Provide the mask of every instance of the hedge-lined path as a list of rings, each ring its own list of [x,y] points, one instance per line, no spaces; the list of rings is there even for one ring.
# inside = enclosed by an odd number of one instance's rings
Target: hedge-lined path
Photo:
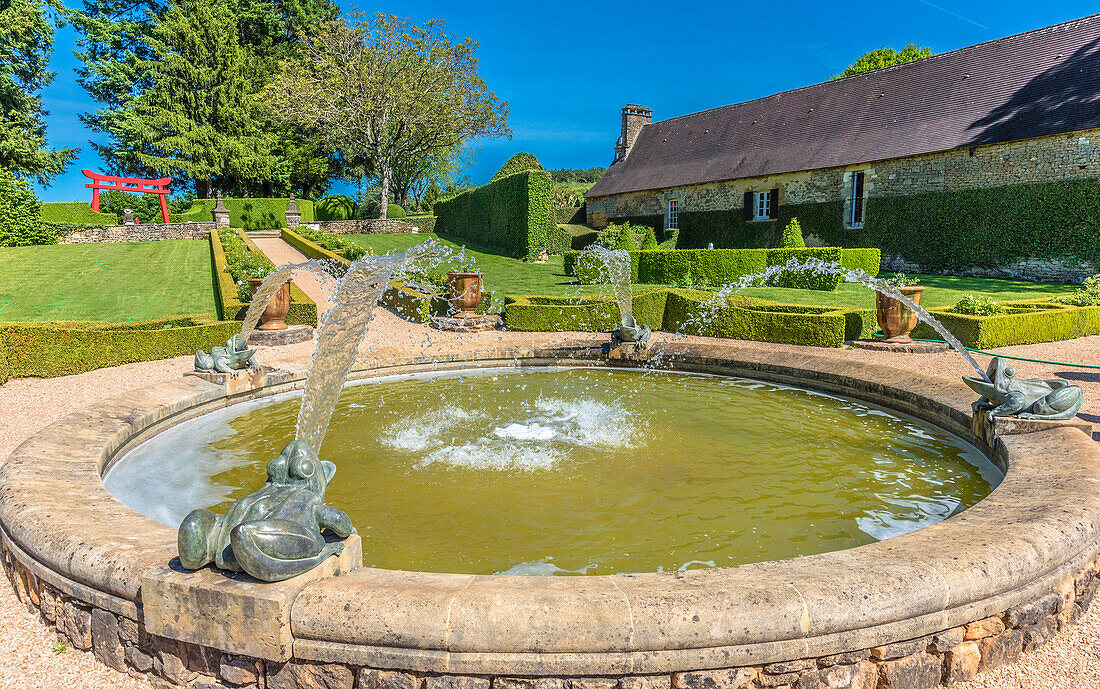
[[[4,458],[24,439],[63,416],[103,399],[182,376],[193,366],[190,356],[167,360],[138,363],[59,378],[13,380],[0,387],[0,457]],[[0,583],[0,635],[5,641],[0,657],[0,687],[7,689],[35,689],[55,686],[70,689],[147,689],[151,684],[111,670],[97,662],[91,654],[71,649],[56,655],[51,645],[56,638],[38,617],[21,606],[9,584]],[[1053,638],[1046,646],[1026,655],[1021,663],[999,669],[970,683],[958,684],[961,689],[1074,689],[1097,686],[1100,675],[1100,604],[1096,604],[1072,629]],[[389,311],[380,310],[372,323],[360,357],[376,359],[392,354],[429,354],[452,352],[490,342],[594,344],[607,336],[576,333],[444,333],[404,321]],[[904,355],[848,349],[825,349],[763,343],[745,343],[765,350],[780,358],[808,351],[812,354],[880,364],[948,377],[967,374],[970,368],[955,354]],[[1090,337],[1066,342],[1005,348],[998,352],[1036,358],[1085,363],[1100,362],[1100,337]],[[1043,376],[1062,375],[1086,390],[1082,417],[1100,422],[1100,373],[1022,362],[1016,363],[1019,376]],[[280,348],[261,348],[257,358],[266,365],[300,369],[307,367],[314,345],[309,342]],[[657,334],[656,345],[672,349],[707,340]],[[985,364],[989,358],[979,355],[979,363]]]
[[[277,267],[289,263],[302,263],[310,259],[280,237],[249,236],[256,245]],[[314,274],[304,271],[293,277],[293,282],[311,299],[318,305],[318,317],[331,305],[331,290],[329,286]]]

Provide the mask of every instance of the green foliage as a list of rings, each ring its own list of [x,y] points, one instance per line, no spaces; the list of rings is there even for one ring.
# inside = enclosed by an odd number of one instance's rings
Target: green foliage
[[[655,250],[659,248],[653,228],[645,228],[646,230],[643,240],[640,247],[641,250]]]
[[[979,295],[967,294],[952,307],[951,311],[955,313],[968,315],[987,316],[999,315],[1005,313],[1006,309],[1004,305],[995,301],[990,297],[983,295]]]
[[[251,294],[241,294],[241,287],[247,284],[237,282],[245,278],[235,278],[229,269],[230,260],[222,240],[223,236],[230,249],[237,255],[233,262],[241,267],[241,271],[248,270],[250,266],[260,266],[256,272],[261,272],[264,262],[273,267],[271,263],[251,241],[233,229],[210,233],[210,238],[215,276],[215,281],[220,317],[229,320],[242,320],[248,307],[248,302],[240,298]],[[316,304],[292,282],[290,289],[291,305],[285,322],[291,325],[304,324],[316,327],[318,321]],[[241,247],[253,256],[247,257],[240,256]]]
[[[100,193],[100,213],[113,216],[115,221],[107,224],[122,224],[125,209],[129,208],[135,213],[142,223],[162,223],[162,216],[158,196],[153,194],[137,194],[120,191],[108,191]],[[194,204],[194,197],[190,193],[182,197],[168,200],[167,204],[170,220],[175,222],[177,215],[187,212]]]
[[[832,80],[850,76],[861,73],[905,63],[933,55],[931,48],[922,47],[914,43],[909,43],[900,51],[885,47],[867,52],[859,58],[838,75],[832,75]]]
[[[0,167],[0,246],[21,246],[41,244],[53,244],[57,242],[56,235],[44,228],[41,216],[41,203],[27,182],[17,178],[5,168]]]
[[[637,291],[633,296],[633,312],[639,321],[657,329],[687,334],[838,348],[843,344],[850,328],[848,314],[840,310],[781,304],[737,297],[715,305],[711,293],[684,289]],[[508,329],[518,331],[609,331],[618,325],[618,310],[613,298],[606,296],[589,298],[561,297],[509,297],[506,301],[505,322]]]
[[[489,183],[498,181],[504,178],[521,172],[533,170],[543,170],[541,165],[534,155],[524,152],[519,152],[510,157],[494,175],[491,179]]]
[[[44,0],[7,0],[0,4],[0,167],[22,178],[32,177],[46,185],[74,159],[78,149],[51,149],[47,147],[45,118],[48,113],[43,109],[42,92],[53,80],[56,75],[48,70],[57,21],[51,15],[61,9],[60,4]]]
[[[259,89],[249,54],[239,44],[237,20],[226,4],[212,0],[175,0],[153,30],[152,57],[139,65],[149,73],[149,88],[125,104],[115,134],[131,149],[138,165],[160,174],[181,174],[194,179],[200,195],[209,196],[211,181],[218,176],[256,182],[270,179],[274,170],[271,136],[260,125],[264,118],[256,94]]]
[[[853,270],[860,270],[873,277],[877,276],[880,270],[881,260],[881,253],[879,249],[875,248],[841,248],[841,258],[840,262],[841,266]]]
[[[998,315],[970,315],[955,313],[952,306],[930,309],[931,313],[966,346],[986,350],[993,348],[1014,345],[1059,341],[1100,334],[1100,307],[1094,306],[1077,307],[1040,300],[1002,302],[1005,313]],[[921,323],[913,332],[913,337],[926,338],[939,338],[933,329]]]
[[[928,272],[941,271],[957,272],[965,268],[1002,266],[1025,258],[1054,259],[1068,257],[1100,262],[1100,178],[953,191],[894,197],[871,197],[867,203],[866,221],[863,230],[842,235],[848,245],[877,246],[886,254],[899,254]]]
[[[606,168],[600,167],[595,168],[581,169],[557,169],[548,171],[554,184],[585,184],[590,186],[599,180],[606,173]]]
[[[1059,302],[1075,306],[1100,306],[1100,275],[1093,275],[1086,279],[1080,288],[1069,295],[1065,296],[1058,300]]]
[[[678,245],[679,239],[679,234],[680,230],[677,228],[665,229],[665,239],[659,243],[657,248],[664,250],[670,250],[680,248]]]
[[[394,204],[388,204],[387,209],[387,219],[402,219],[406,217],[406,211],[401,206]]]
[[[248,279],[264,278],[274,270],[274,264],[262,254],[251,251],[244,239],[234,228],[219,228],[217,232],[225,259],[225,269],[238,285],[244,285]],[[249,299],[240,299],[246,303]]]
[[[194,354],[198,348],[207,349],[222,344],[240,329],[240,323],[211,321],[205,316],[186,316],[170,319],[121,323],[84,322],[0,323],[0,360],[7,360],[9,377],[50,377],[76,374],[101,368],[142,361],[150,361]]]
[[[556,255],[562,254],[572,249],[572,244],[574,237],[563,225],[552,224],[548,229],[547,253]]]
[[[231,226],[241,228],[247,231],[280,229],[286,225],[285,214],[290,202],[285,198],[266,199],[262,198],[223,198],[223,204],[229,210]],[[172,216],[172,222],[212,222],[212,210],[217,202],[213,199],[196,199],[193,206],[187,212]],[[313,202],[308,200],[296,200],[296,205],[300,213],[302,222],[313,222],[315,218]]]
[[[90,203],[77,201],[71,202],[50,202],[41,204],[41,212],[42,222],[72,225],[79,225],[103,227],[119,224],[118,219],[113,213],[97,212],[93,210]]]
[[[548,175],[542,171],[526,171],[506,177],[458,195],[449,200],[435,203],[436,231],[449,237],[473,241],[485,247],[496,249],[511,257],[533,259],[548,246],[547,230],[550,225],[551,183]]]
[[[303,226],[298,226],[292,231],[327,250],[337,254],[341,257],[350,261],[358,260],[367,254],[366,249],[359,245],[349,241],[341,236],[320,231]]]
[[[827,261],[842,262],[843,250],[834,247],[795,249],[650,250],[630,252],[632,263],[632,282],[645,284],[690,285],[696,287],[719,287],[737,282],[742,277],[764,271],[767,267],[784,264],[790,259],[816,258]],[[593,255],[582,252],[570,251],[563,256],[566,275],[575,275],[582,284],[597,284],[601,281],[599,260]],[[807,274],[784,275],[779,278],[779,286],[829,291],[835,290],[840,281],[840,276]]]
[[[902,272],[899,272],[884,280],[887,284],[898,288],[916,285],[919,284],[920,280],[913,276],[908,275]]]
[[[805,243],[803,238],[801,226],[797,218],[792,218],[785,226],[779,241],[779,248],[805,248]]]
[[[638,247],[633,228],[628,225],[624,225],[619,231],[614,248],[630,251],[636,251]]]

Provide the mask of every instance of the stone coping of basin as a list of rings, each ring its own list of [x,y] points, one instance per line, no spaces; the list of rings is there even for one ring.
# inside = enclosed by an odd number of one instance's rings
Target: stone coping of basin
[[[991,448],[970,425],[971,392],[961,382],[801,353],[778,357],[756,349],[727,343],[686,347],[671,364],[676,369],[745,375],[844,394],[922,417],[981,446],[1008,472],[1003,482],[984,500],[952,518],[903,536],[847,550],[787,560],[688,572],[558,578],[539,578],[400,572],[366,568],[307,584],[288,604],[294,658],[392,669],[488,675],[614,675],[731,667],[829,655],[925,636],[1041,598],[1068,577],[1086,569],[1100,550],[1100,450],[1079,427],[1027,428],[1025,433],[997,437]],[[69,415],[23,443],[0,469],[0,534],[18,559],[36,575],[67,594],[135,620],[141,617],[143,575],[164,569],[175,555],[175,531],[127,508],[106,491],[100,477],[113,460],[133,444],[187,418],[245,400],[302,387],[301,373],[273,372],[262,389],[230,395],[225,386],[193,377],[133,392]],[[512,347],[463,354],[463,358],[435,365],[423,359],[387,359],[356,372],[354,377],[427,370],[521,363],[540,365],[590,360],[597,355],[591,348],[517,351]],[[237,653],[230,635],[209,645]]]

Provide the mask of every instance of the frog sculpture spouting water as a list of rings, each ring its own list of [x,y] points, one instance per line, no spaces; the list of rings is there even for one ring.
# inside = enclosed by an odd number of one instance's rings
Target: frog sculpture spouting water
[[[229,338],[224,347],[213,347],[209,354],[202,350],[197,350],[194,359],[195,371],[205,373],[230,373],[248,368],[257,370],[259,366],[254,357],[256,349],[249,349],[243,337],[238,333]]]
[[[987,372],[989,381],[973,377],[963,377],[964,382],[983,397],[973,404],[974,414],[984,411],[988,420],[992,421],[995,417],[1016,416],[1023,419],[1062,420],[1074,418],[1084,401],[1081,387],[1070,385],[1062,379],[1015,379],[1015,368],[1008,365],[998,356],[990,362]]]
[[[267,466],[267,481],[261,489],[237,500],[222,517],[207,509],[196,509],[189,513],[179,528],[177,545],[181,564],[188,569],[198,569],[212,563],[221,569],[246,572],[257,579],[270,582],[281,581],[305,573],[331,556],[340,554],[345,546],[338,542],[328,543],[321,532],[326,530],[341,538],[356,532],[349,517],[342,511],[324,504],[324,496],[336,468],[332,462],[319,460],[311,446],[301,441],[291,441]]]

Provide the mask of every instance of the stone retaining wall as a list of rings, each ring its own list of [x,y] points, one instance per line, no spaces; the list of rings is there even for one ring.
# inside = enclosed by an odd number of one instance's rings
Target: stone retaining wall
[[[420,232],[431,232],[434,225],[434,218],[411,221],[394,219],[346,220],[317,221],[303,224],[308,227],[334,234],[360,234],[383,233],[389,234]]]
[[[186,222],[184,223],[155,223],[135,225],[124,225],[101,227],[89,227],[59,238],[61,244],[86,243],[115,243],[168,240],[173,239],[206,239],[211,231],[215,230],[215,222]]]
[[[151,680],[155,684],[207,689],[226,685],[251,689],[549,689],[894,689],[927,689],[972,679],[978,674],[1014,662],[1078,620],[1088,608],[1098,588],[1097,560],[1074,576],[1068,577],[1046,596],[995,615],[921,638],[833,655],[746,667],[621,677],[567,677],[537,678],[436,674],[388,670],[349,664],[299,661],[275,662],[231,654],[213,648],[151,635],[139,621],[63,593],[38,578],[16,560],[4,539],[3,567],[20,601],[58,633],[59,641],[80,650],[93,652],[97,659],[115,670]]]
[[[1019,280],[1038,282],[1079,284],[1089,277],[1099,272],[1096,266],[1090,262],[1073,259],[1052,260],[1032,258],[1016,262],[1000,267],[973,267],[947,273],[943,271],[929,271],[918,264],[906,260],[900,255],[896,254],[882,257],[881,271],[900,272],[915,274],[928,274],[939,272],[946,274],[983,278]]]

